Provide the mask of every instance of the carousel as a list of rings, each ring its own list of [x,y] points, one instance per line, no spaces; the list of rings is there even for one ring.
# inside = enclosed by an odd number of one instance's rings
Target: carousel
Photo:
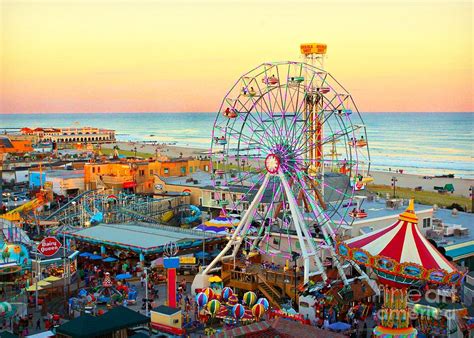
[[[412,199],[407,209],[400,215],[398,220],[390,226],[337,244],[337,249],[339,254],[360,264],[372,268],[384,290],[384,302],[380,315],[380,325],[374,329],[375,336],[406,337],[417,337],[417,330],[410,325],[410,311],[408,307],[408,288],[426,286],[437,289],[447,285],[457,285],[461,279],[461,275],[453,265],[426,239],[417,226],[418,220],[414,210],[414,203]]]

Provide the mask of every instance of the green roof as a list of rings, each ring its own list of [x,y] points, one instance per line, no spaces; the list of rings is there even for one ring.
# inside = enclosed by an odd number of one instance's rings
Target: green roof
[[[76,318],[58,327],[56,331],[59,333],[70,336],[74,338],[80,338],[93,337],[110,333],[126,328],[132,327],[150,322],[150,318],[128,308],[121,306],[113,309],[101,316],[97,317],[86,314]]]
[[[181,311],[180,308],[178,308],[170,307],[165,305],[161,305],[152,310],[152,311],[160,313],[167,315],[171,315]]]

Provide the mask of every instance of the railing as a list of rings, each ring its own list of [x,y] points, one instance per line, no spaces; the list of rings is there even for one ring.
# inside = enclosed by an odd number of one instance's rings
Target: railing
[[[289,284],[294,285],[295,283],[295,274],[291,272],[283,272],[271,271],[265,270],[263,274],[267,282],[268,282],[279,285]],[[298,275],[297,273],[296,278],[297,283],[299,283],[303,280],[303,276]]]
[[[239,281],[240,282],[253,284],[258,283],[258,275],[255,273],[251,273],[241,272],[233,270],[232,272],[231,270],[231,279],[235,281]]]
[[[271,286],[265,279],[265,278],[259,275],[257,275],[257,279],[259,282],[260,283],[264,285],[273,293],[274,297],[271,298],[273,298],[276,300],[277,300],[281,297],[280,293]],[[275,299],[276,298],[278,299]]]

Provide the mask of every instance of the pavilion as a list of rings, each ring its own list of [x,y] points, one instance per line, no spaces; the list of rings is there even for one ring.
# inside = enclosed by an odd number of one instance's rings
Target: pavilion
[[[166,244],[171,242],[175,243],[180,250],[189,250],[202,248],[204,242],[208,244],[221,242],[225,237],[216,234],[170,226],[135,222],[134,223],[114,224],[101,224],[87,228],[76,230],[63,231],[66,238],[73,239],[77,242],[82,242],[100,246],[103,253],[106,247],[123,249],[134,252],[140,255],[141,262],[148,255],[163,253]]]

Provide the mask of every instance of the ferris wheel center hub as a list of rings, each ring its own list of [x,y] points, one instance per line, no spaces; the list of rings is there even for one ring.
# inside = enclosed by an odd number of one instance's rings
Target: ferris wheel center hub
[[[278,171],[280,167],[281,162],[279,156],[278,156],[275,154],[268,154],[265,160],[265,166],[267,170],[270,174],[276,174]]]

